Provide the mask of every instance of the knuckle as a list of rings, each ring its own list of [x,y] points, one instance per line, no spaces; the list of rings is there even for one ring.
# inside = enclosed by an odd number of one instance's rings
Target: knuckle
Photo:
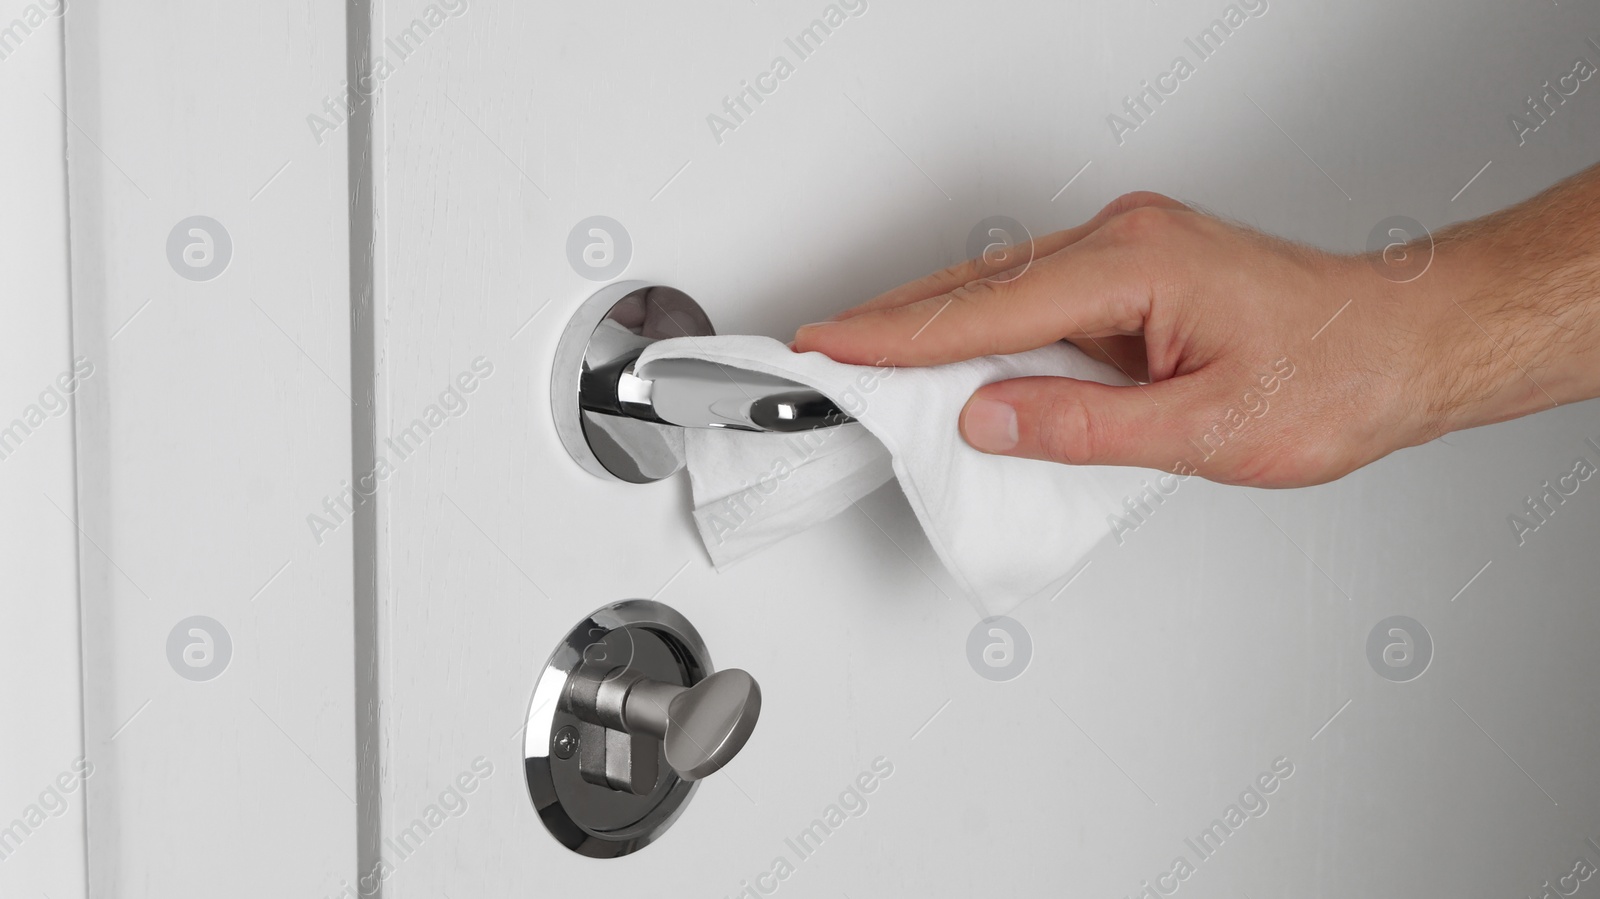
[[[1175,229],[1177,215],[1173,210],[1155,206],[1140,206],[1113,216],[1101,229],[1107,236],[1116,242],[1125,244],[1144,245],[1165,241]]]
[[[1281,446],[1282,466],[1272,471],[1276,485],[1306,486],[1324,483],[1340,477],[1359,466],[1350,446],[1336,433],[1310,428],[1303,428],[1290,435],[1278,435],[1268,443]]]
[[[955,303],[965,305],[981,305],[998,301],[1006,291],[1005,283],[984,279],[968,280],[951,291],[948,295]]]
[[[968,284],[983,278],[985,274],[985,266],[982,256],[976,258],[965,260],[952,266],[946,271],[947,283],[952,282],[961,285]]]
[[[1047,406],[1044,414],[1037,422],[1034,438],[1040,450],[1049,458],[1072,464],[1092,464],[1098,459],[1104,437],[1100,426],[1081,397],[1076,395],[1066,395],[1058,398]]]
[[[1125,193],[1113,200],[1105,209],[1106,215],[1117,215],[1136,208],[1145,207],[1178,207],[1182,205],[1178,201],[1157,192],[1140,190]]]

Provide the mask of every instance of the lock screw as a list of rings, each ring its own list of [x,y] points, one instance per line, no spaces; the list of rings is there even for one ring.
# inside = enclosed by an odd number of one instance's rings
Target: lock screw
[[[554,753],[559,759],[570,759],[576,751],[579,739],[577,730],[570,724],[559,729],[552,737],[552,745]]]

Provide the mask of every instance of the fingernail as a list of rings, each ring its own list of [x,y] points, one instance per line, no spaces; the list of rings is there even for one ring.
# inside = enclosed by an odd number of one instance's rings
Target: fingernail
[[[981,451],[991,453],[1005,453],[1015,448],[1019,441],[1018,421],[1015,409],[1006,403],[976,396],[968,403],[962,423],[962,430],[969,444]]]
[[[826,320],[824,321],[811,323],[803,325],[797,330],[802,330],[806,328],[818,327],[826,325],[836,324],[838,322],[834,320]]]

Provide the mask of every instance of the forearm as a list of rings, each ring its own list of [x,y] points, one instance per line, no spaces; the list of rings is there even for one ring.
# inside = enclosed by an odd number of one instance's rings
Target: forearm
[[[1430,271],[1415,283],[1421,301],[1416,326],[1424,343],[1428,403],[1425,438],[1459,429],[1510,419],[1559,405],[1600,396],[1600,169],[1597,165],[1529,200],[1481,219],[1447,229],[1435,237],[1435,258]]]

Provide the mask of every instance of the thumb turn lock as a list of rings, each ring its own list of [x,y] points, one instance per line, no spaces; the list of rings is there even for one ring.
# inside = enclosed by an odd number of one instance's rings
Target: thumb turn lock
[[[659,777],[658,758],[663,754],[667,764],[682,780],[696,781],[719,770],[739,752],[754,729],[762,703],[758,684],[749,674],[736,668],[715,672],[691,687],[660,682],[628,668],[613,668],[596,677],[596,672],[581,670],[569,684],[571,713],[578,719],[579,771],[586,782],[641,796],[652,792]]]
[[[757,723],[762,703],[761,691],[753,676],[740,669],[715,670],[700,636],[682,615],[662,603],[646,600],[627,600],[599,608],[572,628],[549,658],[535,688],[526,728],[525,759],[530,796],[544,824],[561,843],[586,856],[609,859],[639,850],[671,826],[701,781],[724,767],[744,748]]]

